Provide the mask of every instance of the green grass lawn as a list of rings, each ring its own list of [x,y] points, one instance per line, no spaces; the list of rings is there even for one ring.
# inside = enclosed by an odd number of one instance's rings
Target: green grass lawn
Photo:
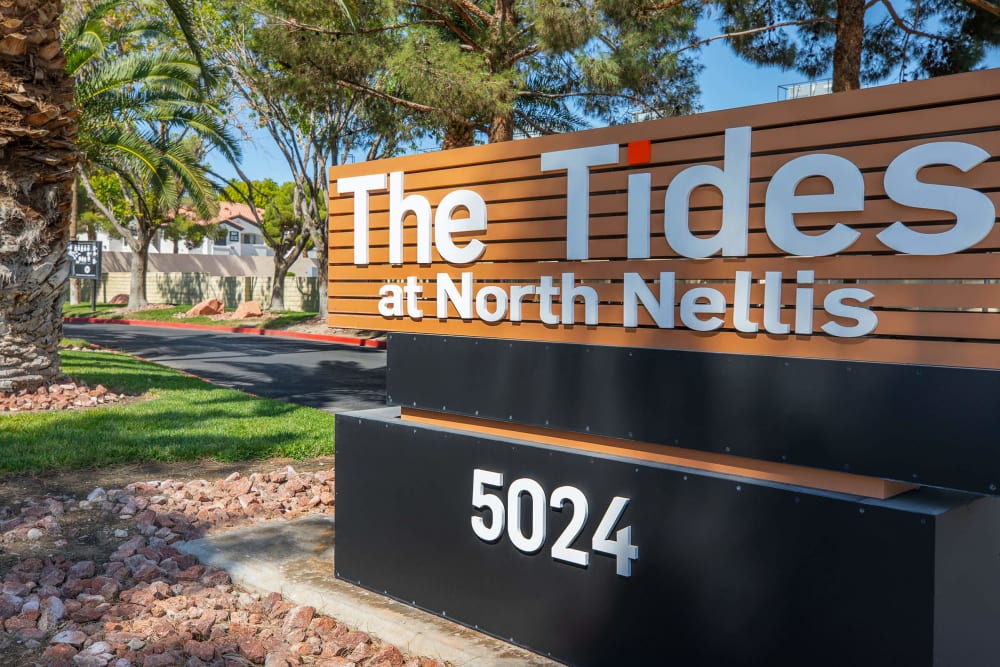
[[[180,305],[164,308],[118,313],[122,306],[98,303],[96,312],[91,310],[91,304],[65,305],[63,311],[65,317],[91,317],[107,319],[120,319],[150,321],[163,321],[226,326],[243,326],[239,322],[214,320],[208,317],[200,316],[180,319],[175,316],[184,313],[190,309],[192,305]],[[316,312],[297,312],[287,311],[278,314],[275,319],[245,325],[266,329],[283,329],[316,316]]]
[[[163,367],[123,355],[104,352],[63,351],[63,370],[67,375],[92,385],[102,384],[109,389],[148,396],[148,400],[76,411],[0,415],[0,471],[36,471],[96,466],[130,462],[195,460],[207,458],[231,461],[276,457],[307,458],[334,453],[334,415],[314,409],[256,397],[233,390],[223,389]]]

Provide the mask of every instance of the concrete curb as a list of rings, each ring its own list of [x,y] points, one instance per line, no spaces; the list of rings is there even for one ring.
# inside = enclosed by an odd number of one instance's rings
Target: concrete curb
[[[347,336],[303,333],[291,331],[274,330],[245,327],[230,327],[215,325],[187,324],[183,323],[137,320],[71,317],[63,317],[63,323],[84,323],[130,325],[193,330],[201,330],[299,339],[315,341],[338,343],[378,349],[385,349],[386,345],[385,341]]]
[[[557,663],[515,646],[335,578],[333,541],[334,521],[330,518],[305,517],[294,521],[274,521],[250,527],[231,530],[174,546],[198,558],[200,562],[225,570],[236,585],[263,593],[277,592],[294,604],[311,606],[321,613],[376,637],[411,655],[427,656],[446,661],[457,667],[559,667]]]

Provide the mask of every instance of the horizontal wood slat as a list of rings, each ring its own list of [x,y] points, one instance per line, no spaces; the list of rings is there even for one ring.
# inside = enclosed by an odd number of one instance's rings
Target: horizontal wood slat
[[[623,328],[525,324],[499,326],[478,321],[466,322],[452,318],[442,323],[435,319],[425,319],[419,327],[421,333],[440,335],[471,336],[627,347],[649,347],[740,354],[752,353],[758,355],[949,366],[968,368],[1000,369],[1000,345],[993,343],[911,340],[884,338],[850,339],[812,336],[775,336],[764,334],[753,336],[729,332],[699,333],[679,329],[667,330],[644,328],[628,330]],[[329,319],[330,326],[363,330],[387,330],[392,321],[378,316],[332,314]],[[390,330],[412,330],[412,322],[407,328]]]
[[[908,311],[877,311],[879,335],[887,336],[953,339],[956,331],[960,331],[964,339],[989,340],[1000,340],[1000,312],[930,312]],[[378,315],[377,303],[370,299],[334,299],[330,300],[330,310],[340,313],[364,315]],[[622,327],[623,322],[621,308],[612,308],[600,316],[601,327],[614,326]],[[524,323],[542,324],[539,314],[540,307],[537,303],[526,303],[522,306]],[[814,309],[814,335],[822,335],[821,326],[830,321],[844,322],[845,320],[828,315],[822,310]],[[734,314],[731,308],[718,316],[726,322],[718,331],[736,331],[733,321]],[[425,319],[436,318],[435,300],[426,300],[421,303]],[[639,327],[653,327],[657,323],[640,307],[638,315]],[[750,320],[759,324],[763,323],[763,310],[759,307],[750,307],[749,312]],[[794,325],[794,310],[787,307],[781,311],[781,320],[788,325]],[[574,308],[575,322],[584,322],[584,306],[578,301]],[[455,307],[449,304],[449,317],[456,320],[460,317]],[[406,326],[407,318],[393,318],[402,326]],[[675,310],[675,323],[680,327],[681,321]],[[560,312],[555,307],[552,312]],[[759,329],[764,332],[762,324]]]
[[[479,262],[521,262],[529,260],[557,261],[565,257],[566,245],[564,240],[532,240],[521,242],[491,242],[482,237],[486,250]],[[625,256],[627,251],[627,238],[608,239],[591,239],[589,246],[590,260],[610,260]],[[845,253],[858,254],[887,253],[891,250],[876,237],[885,227],[858,229],[860,236]],[[753,256],[770,256],[784,254],[782,250],[775,246],[766,233],[761,231],[748,234],[748,255]],[[680,258],[661,238],[650,242],[650,258]],[[349,248],[331,248],[329,255],[330,264],[353,264],[353,246]],[[1000,226],[975,246],[976,250],[1000,250]],[[953,225],[929,224],[912,227],[928,234],[947,232]],[[403,260],[415,263],[417,258],[416,239],[410,244],[404,244]],[[388,240],[384,245],[370,247],[373,258],[381,255],[388,260]],[[435,249],[432,253],[434,263],[440,265],[444,262]]]
[[[681,448],[495,421],[457,415],[444,415],[429,411],[403,407],[400,418],[404,422],[458,429],[484,435],[520,439],[582,451],[593,452],[702,470],[873,498],[886,499],[914,489],[914,485],[840,472]]]
[[[670,137],[676,139],[720,134],[723,128],[749,126],[758,130],[814,122],[847,120],[859,116],[876,118],[880,114],[942,106],[952,106],[996,99],[995,70],[939,78],[931,81],[921,81],[824,96],[757,105],[684,117],[670,118],[629,125],[480,146],[404,156],[380,161],[380,170],[413,173],[450,168],[460,165],[475,165],[506,162],[528,156],[536,156],[542,151],[552,151],[615,142],[622,144],[654,138]],[[336,167],[337,178],[372,173],[371,164],[356,163]],[[947,133],[953,118],[945,118],[943,124],[934,130],[939,133]],[[807,135],[801,141],[810,142]]]
[[[556,216],[530,216],[538,211],[539,202],[491,206],[487,232],[476,237],[489,242],[545,240],[565,240],[565,202],[557,203],[563,212]],[[953,225],[954,217],[949,214],[931,209],[911,209],[886,199],[867,199],[864,211],[847,211],[836,214],[835,220],[856,229],[874,228],[877,233],[893,221],[904,218],[915,228],[921,228],[925,225]],[[627,229],[627,217],[621,214],[598,214],[591,208],[590,235],[592,239],[623,237]],[[719,230],[720,212],[717,207],[707,210],[692,210],[689,215],[689,226],[695,233],[709,233]],[[651,212],[651,250],[666,244],[663,234],[663,208],[662,197],[654,197]],[[803,230],[825,230],[832,226],[831,216],[824,214],[802,214],[796,217],[796,226]],[[353,228],[331,229],[329,247],[334,248],[353,248]],[[370,243],[373,248],[388,246],[388,219],[375,218],[385,223],[370,229]],[[748,215],[748,228],[751,233],[765,230],[764,206],[751,206]],[[407,246],[415,246],[417,232],[414,224],[407,222],[404,226],[403,240]],[[995,207],[1000,208],[1000,183],[998,188],[984,193],[993,203]],[[498,210],[507,210],[511,216],[510,220],[494,220],[493,213]],[[408,262],[416,259],[403,256]]]
[[[536,281],[539,275],[558,275],[564,272],[574,272],[578,279],[621,279],[624,272],[635,271],[649,279],[657,278],[660,272],[675,272],[678,278],[693,280],[732,280],[736,271],[750,271],[762,279],[765,271],[781,271],[790,276],[800,270],[813,270],[817,280],[850,279],[888,280],[927,279],[1000,279],[1000,258],[992,253],[970,253],[961,255],[923,256],[901,255],[819,257],[731,258],[710,260],[678,259],[651,259],[638,262],[612,261],[521,263],[487,263],[475,265],[474,275],[479,280],[495,280]],[[469,267],[437,266],[364,266],[330,265],[331,280],[380,281],[403,280],[408,276],[432,279],[439,273],[447,273],[457,279]]]
[[[404,177],[404,191],[407,195],[420,194],[435,206],[448,193],[461,187],[473,189],[489,203],[494,202],[530,200],[534,206],[539,199],[553,198],[562,204],[560,215],[565,215],[566,176],[561,173],[551,178],[524,179],[515,184],[510,182],[478,184],[466,183],[451,187],[420,190],[412,190]],[[951,166],[932,166],[921,170],[921,179],[927,182],[984,189],[996,189],[1000,180],[1000,162],[995,161],[980,165],[969,173],[964,174]],[[595,198],[604,195],[619,199],[613,210],[624,211],[627,185],[627,171],[617,173],[591,177],[591,197]],[[660,205],[657,210],[662,212],[663,191],[674,177],[690,165],[647,170],[643,168],[633,170],[652,174],[652,184],[659,187],[659,196],[652,199]],[[713,187],[700,187],[691,194],[690,203],[691,208],[708,208],[721,206],[721,194]],[[761,178],[751,161],[751,172],[756,177],[749,185],[749,200],[751,205],[763,205],[772,171],[766,174],[768,178]],[[883,170],[863,172],[866,196],[883,196]],[[332,200],[338,204],[331,212],[334,219],[344,218],[353,225],[353,196]],[[824,194],[831,191],[825,179],[810,179],[800,184],[797,194]],[[371,193],[369,207],[374,214],[388,213],[388,193]],[[1000,102],[994,108],[1000,117]],[[349,202],[351,206],[345,206],[341,201]],[[389,225],[386,217],[382,224]],[[538,163],[533,167],[537,174]],[[338,220],[338,225],[348,227]]]
[[[1000,211],[1000,92],[994,70],[919,82],[681,118],[336,167],[331,172],[329,259],[330,324],[354,328],[747,353],[1000,369],[1000,284],[1000,235],[1000,225],[959,255],[903,256],[876,237],[897,219],[923,234],[944,234],[955,226],[955,215],[946,209],[912,208],[889,199],[884,188],[885,168],[902,152],[932,142],[964,142],[983,148],[991,157],[966,173],[951,165],[927,165],[917,175],[921,182],[978,190]],[[675,176],[694,165],[724,166],[725,128],[752,127],[747,257],[692,259],[677,255],[664,238],[664,195]],[[435,209],[445,195],[457,189],[471,189],[487,202],[487,230],[453,236],[459,248],[474,238],[485,244],[485,253],[471,266],[449,265],[433,247],[431,265],[418,265],[416,218],[410,214],[403,222],[403,266],[389,266],[389,191],[369,194],[369,265],[354,265],[354,196],[336,194],[340,177],[404,171],[404,194],[423,196]],[[805,233],[820,234],[840,222],[859,232],[859,238],[837,257],[791,257],[771,240],[765,229],[765,198],[773,173],[794,158],[819,153],[842,156],[863,173],[864,211],[796,214],[795,225]],[[537,285],[541,276],[551,276],[559,287],[562,272],[598,290],[599,326],[546,326],[539,321],[539,302],[534,296],[523,299],[523,322],[461,322],[452,306],[449,320],[436,320],[437,275],[446,274],[458,284],[463,272],[472,272],[475,292],[486,286]],[[783,321],[793,323],[797,271],[814,272],[814,336],[788,336],[737,333],[732,325],[735,272],[752,271],[751,319],[761,322],[765,272],[782,271]],[[541,152],[617,143],[619,163],[590,168],[588,261],[567,261],[567,173],[563,170],[541,172]],[[672,272],[676,280],[675,329],[659,329],[641,305],[637,329],[623,328],[623,275],[638,272],[655,294],[660,272]],[[823,297],[843,287],[861,287],[876,296],[864,306],[877,315],[878,327],[864,338],[846,339],[825,335],[819,327],[826,322],[854,323],[824,311]],[[628,174],[651,173],[649,259],[627,261]],[[693,332],[681,324],[677,305],[683,294],[703,282],[722,293],[727,303],[724,328],[708,333]],[[418,302],[425,318],[383,318],[378,314],[379,286],[416,278],[424,291]],[[721,224],[723,197],[717,187],[701,186],[690,193],[688,224],[695,235],[712,236]],[[651,141],[650,161],[628,165],[628,142]],[[795,194],[826,194],[833,189],[826,179],[815,177],[802,180]],[[951,208],[954,200],[942,194],[939,205]],[[577,321],[583,320],[583,305],[575,307]]]

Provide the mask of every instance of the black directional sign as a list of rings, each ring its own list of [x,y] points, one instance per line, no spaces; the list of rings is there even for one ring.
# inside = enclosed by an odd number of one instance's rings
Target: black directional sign
[[[71,262],[70,278],[99,280],[101,275],[101,258],[102,246],[100,241],[71,241],[68,245],[68,252]]]
[[[70,262],[69,278],[81,278],[85,280],[101,280],[101,241],[70,241],[68,250]]]

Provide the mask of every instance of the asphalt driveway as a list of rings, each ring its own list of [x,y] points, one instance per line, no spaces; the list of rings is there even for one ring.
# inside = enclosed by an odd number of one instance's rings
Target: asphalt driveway
[[[335,412],[385,406],[386,351],[377,349],[285,338],[128,325],[65,324],[66,337],[81,338],[102,346],[123,351],[166,366],[186,371],[221,385],[263,396]]]

